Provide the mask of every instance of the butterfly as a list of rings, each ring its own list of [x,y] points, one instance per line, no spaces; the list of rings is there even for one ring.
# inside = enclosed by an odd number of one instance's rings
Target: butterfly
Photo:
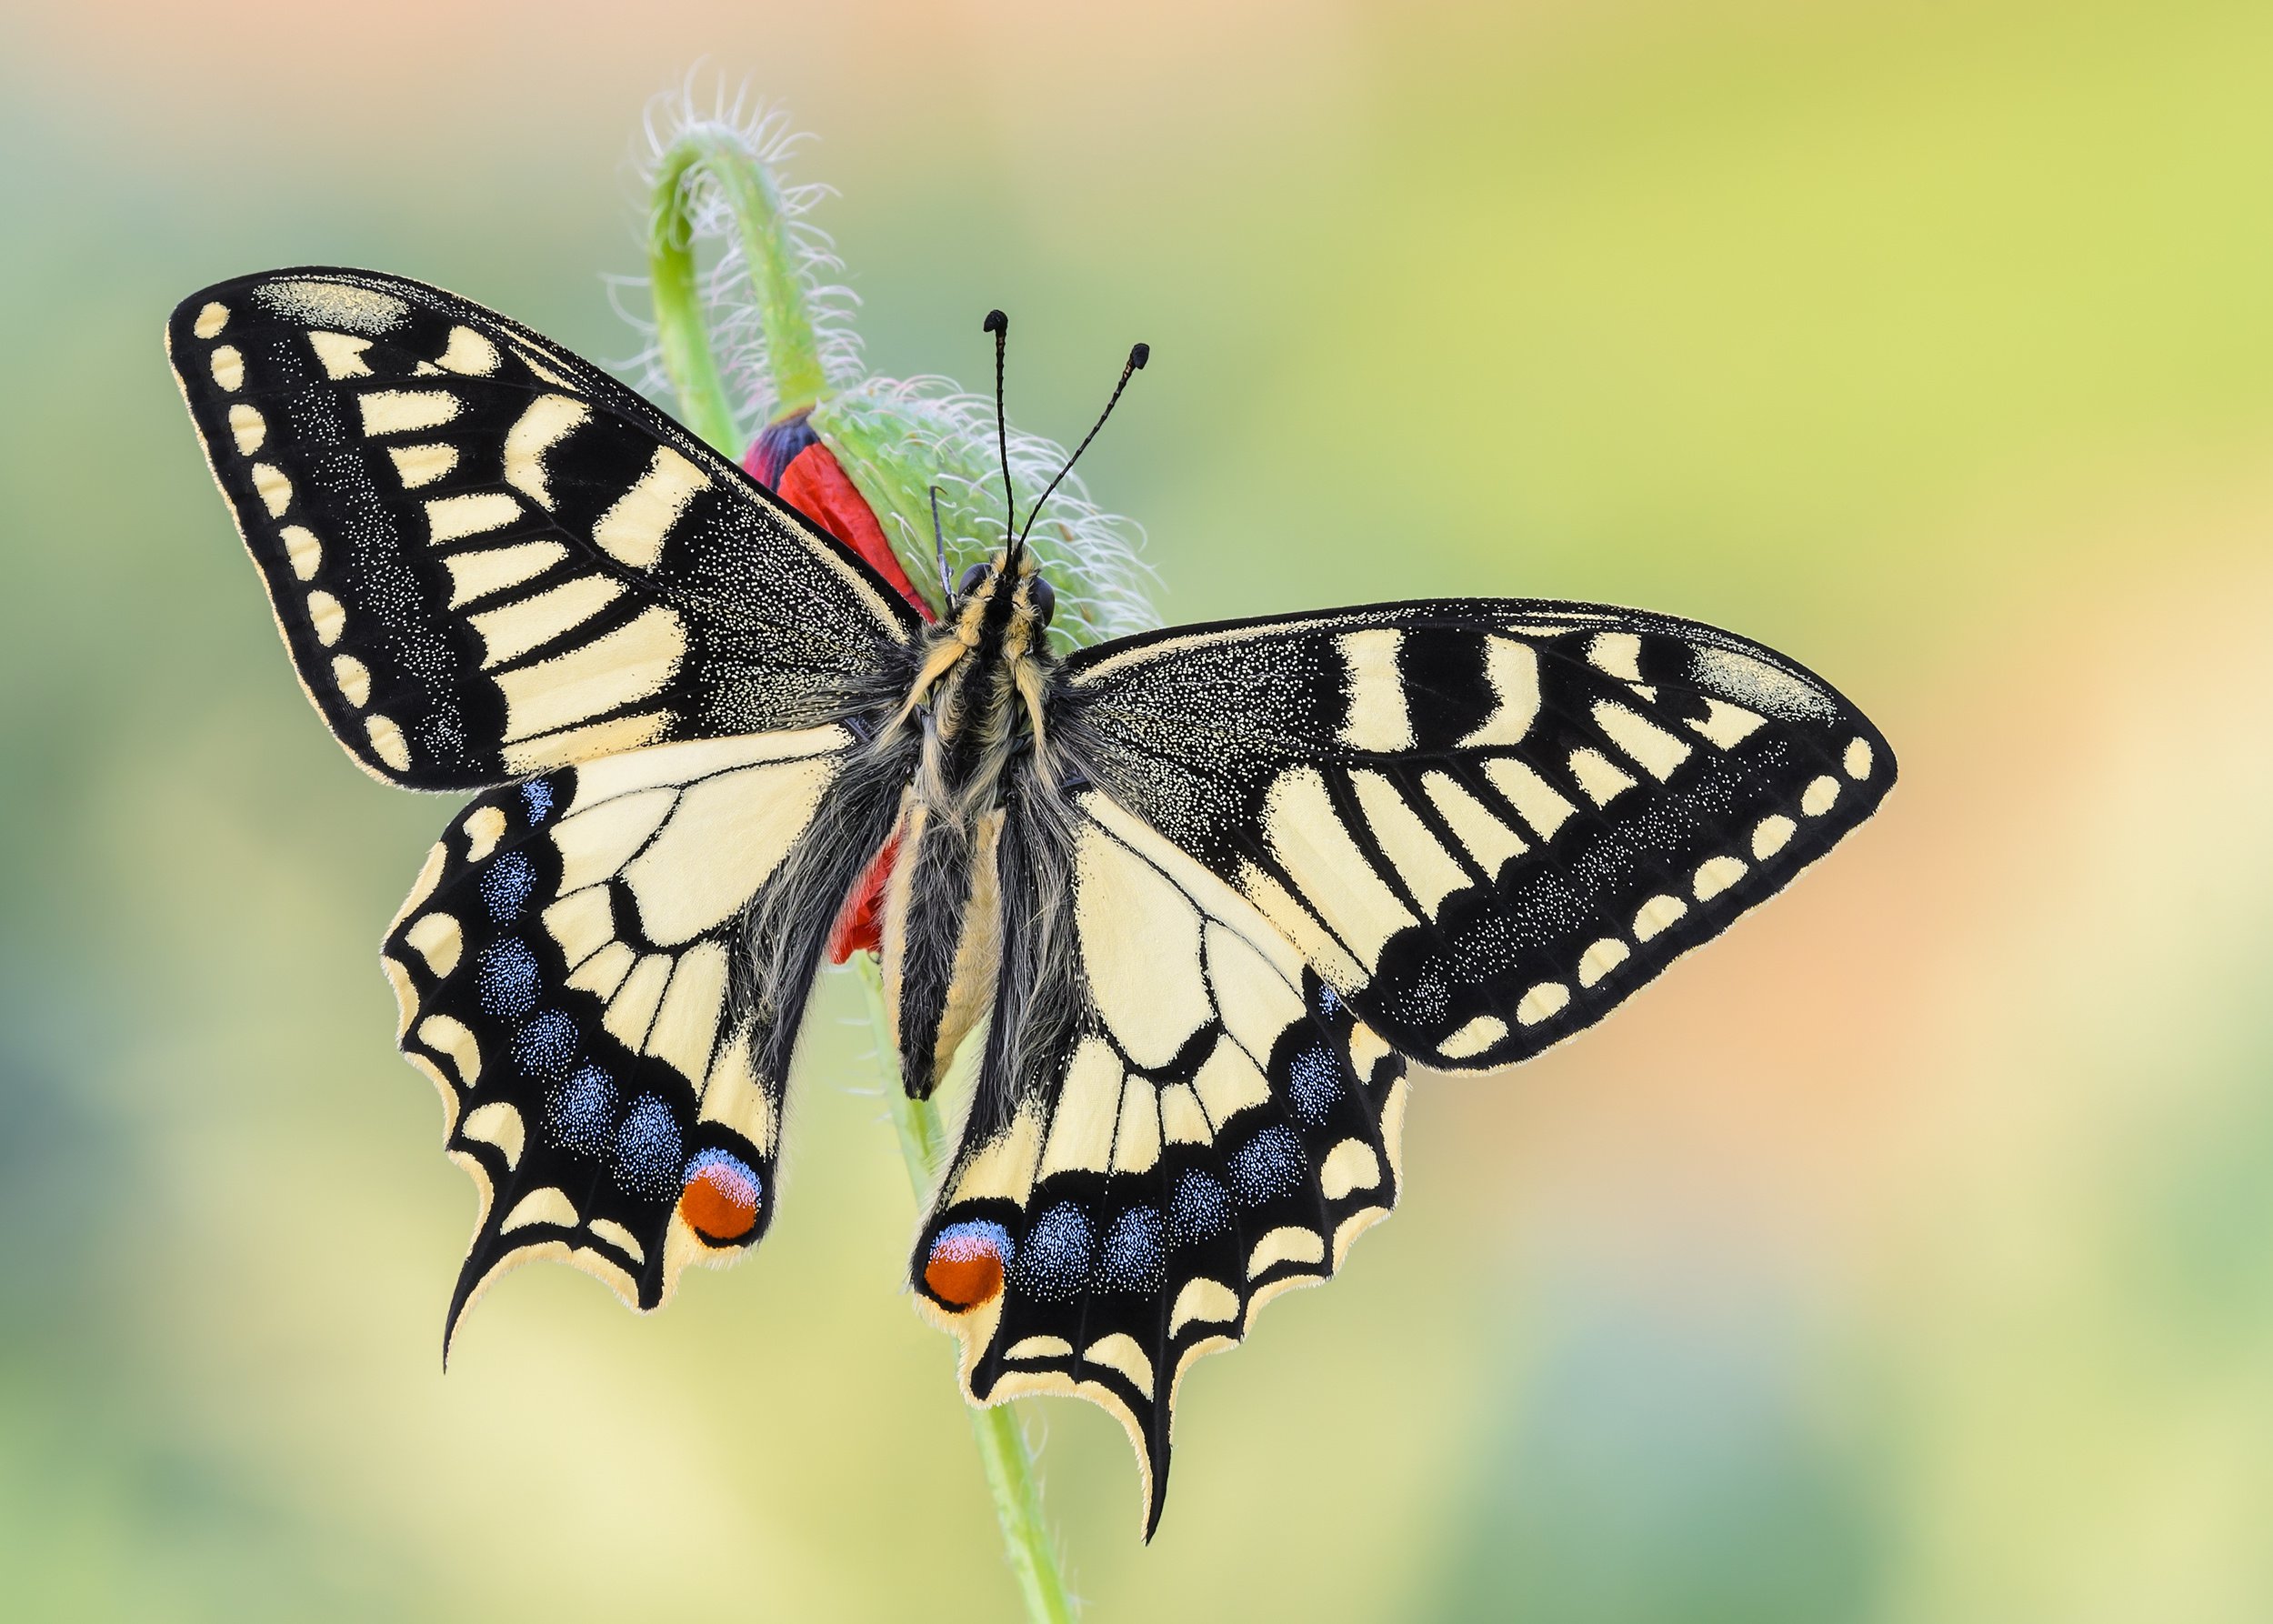
[[[1164,1506],[1176,1390],[1197,1358],[1237,1344],[1271,1296],[1328,1278],[1397,1198],[1408,1065],[1457,1072],[1510,1066],[1581,1030],[1777,890],[1877,808],[1897,774],[1886,739],[1835,689],[1784,656],[1712,627],[1636,609],[1531,599],[1434,599],[1171,627],[1065,652],[1052,644],[1053,588],[1016,532],[946,591],[936,624],[871,563],[602,370],[484,307],[406,278],[320,266],[245,276],[193,294],[171,317],[168,355],[305,692],[356,763],[391,785],[474,794],[435,847],[383,946],[406,1055],[441,1091],[449,1151],[478,1185],[481,1216],[449,1305],[448,1327],[506,1267],[559,1257],[652,1310],[690,1262],[731,1262],[771,1223],[786,1089],[810,990],[862,896],[875,893],[892,1043],[908,1092],[928,1097],[966,1042],[978,1049],[966,1115],[910,1259],[915,1305],[959,1339],[961,1387],[974,1404],[1029,1393],[1078,1394],[1115,1414],[1136,1447],[1148,1539]]]

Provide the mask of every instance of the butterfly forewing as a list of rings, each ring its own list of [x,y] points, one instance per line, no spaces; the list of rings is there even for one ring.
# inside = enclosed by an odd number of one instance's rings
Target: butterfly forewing
[[[1095,782],[1255,905],[1393,1047],[1433,1067],[1482,1068],[1516,1062],[1598,1019],[1671,962],[1773,894],[1873,810],[1894,780],[1894,757],[1875,727],[1828,686],[1775,653],[1706,626],[1628,610],[1521,600],[1402,605],[1154,634],[1076,655],[1066,710]]]
[[[825,724],[892,684],[916,617],[868,569],[653,407],[588,365],[496,314],[421,284],[365,272],[311,267],[221,283],[183,302],[168,328],[169,352],[215,473],[262,574],[302,683],[344,746],[374,774],[419,788],[474,787],[643,745]]]

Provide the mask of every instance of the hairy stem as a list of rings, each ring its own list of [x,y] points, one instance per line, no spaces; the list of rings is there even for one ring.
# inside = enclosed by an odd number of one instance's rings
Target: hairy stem
[[[807,408],[819,398],[826,382],[809,307],[778,186],[768,165],[740,132],[724,125],[702,125],[685,130],[666,152],[656,172],[648,241],[651,284],[663,362],[692,428],[715,446],[737,458],[741,451],[736,413],[706,333],[695,256],[696,234],[689,209],[697,174],[717,187],[733,217],[756,296],[779,412]]]
[[[686,131],[669,149],[658,174],[649,245],[654,301],[665,365],[688,425],[715,447],[737,461],[741,451],[734,409],[716,365],[695,268],[693,227],[686,211],[686,178],[700,165],[722,186],[733,208],[764,313],[768,355],[782,410],[812,405],[820,394],[823,378],[802,285],[793,271],[777,190],[767,167],[739,134],[723,125]],[[1007,1404],[970,1410],[972,1426],[1006,1548],[1031,1624],[1070,1624],[1073,1615],[1055,1548],[1046,1531],[1032,1454]],[[854,961],[866,996],[885,1089],[918,1204],[931,1198],[945,1152],[945,1130],[932,1103],[909,1099],[902,1087],[876,959],[861,953]]]
[[[1054,1545],[1045,1526],[1039,1482],[1029,1449],[1009,1403],[971,1409],[971,1421],[1005,1543],[1006,1559],[1017,1580],[1031,1624],[1068,1624],[1073,1615]],[[876,1039],[879,1067],[912,1184],[919,1204],[931,1198],[945,1153],[945,1132],[937,1111],[929,1100],[911,1100],[902,1087],[885,1007],[879,969],[873,957],[864,954],[855,958]]]

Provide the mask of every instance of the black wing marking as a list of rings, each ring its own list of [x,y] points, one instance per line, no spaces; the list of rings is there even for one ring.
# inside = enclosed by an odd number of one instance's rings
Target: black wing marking
[[[426,789],[469,788],[643,745],[817,726],[874,701],[901,670],[916,617],[872,571],[671,420],[596,368],[504,317],[430,286],[371,272],[313,267],[241,277],[191,296],[171,318],[168,351],[214,472],[257,565],[304,687],[356,761],[383,779]]]
[[[1240,1341],[1260,1306],[1279,1291],[1330,1277],[1357,1234],[1385,1216],[1397,1199],[1404,1064],[1316,974],[1264,916],[1192,858],[1094,790],[1077,797],[1068,895],[1052,898],[1014,851],[1004,854],[1006,919],[1040,905],[1070,962],[1062,1009],[1030,1001],[1005,1020],[1030,1020],[1025,1048],[994,1033],[959,1149],[917,1243],[912,1269],[918,1308],[961,1339],[961,1380],[975,1404],[1039,1392],[1089,1398],[1122,1420],[1139,1456],[1147,1538],[1165,1503],[1175,1392],[1192,1361]],[[1046,951],[1030,931],[1006,943],[1006,962]],[[1006,983],[1026,982],[1032,965],[1006,968]]]
[[[451,1326],[496,1272],[536,1256],[559,1256],[599,1277],[643,1310],[661,1305],[689,1259],[726,1262],[760,1238],[771,1218],[784,1080],[796,1027],[829,920],[807,921],[798,966],[773,989],[751,987],[746,938],[753,911],[810,842],[835,840],[850,730],[824,729],[666,745],[553,772],[477,797],[444,835],[388,934],[382,960],[401,1002],[401,1047],[443,1093],[448,1152],[472,1173],[483,1197],[476,1234],[450,1308]]]
[[[1697,623],[1624,609],[1530,600],[1447,600],[1161,631],[1084,650],[1071,658],[1060,729],[1093,781],[1257,906],[1365,1019],[1400,1051],[1436,1068],[1485,1068],[1519,1061],[1594,1022],[1667,966],[1776,892],[1874,810],[1895,781],[1894,754],[1871,723],[1822,680],[1765,647]]]

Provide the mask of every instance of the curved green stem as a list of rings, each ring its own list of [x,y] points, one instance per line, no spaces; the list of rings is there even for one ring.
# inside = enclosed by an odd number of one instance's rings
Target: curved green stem
[[[707,336],[696,274],[694,226],[688,216],[689,179],[698,169],[719,188],[733,216],[756,297],[769,367],[782,413],[811,406],[826,386],[811,314],[777,185],[770,168],[739,132],[722,124],[688,128],[666,150],[656,173],[648,244],[651,281],[664,365],[695,431],[729,456],[740,456],[735,410]]]
[[[695,268],[692,226],[685,212],[684,178],[701,165],[726,192],[737,221],[763,311],[770,366],[784,410],[814,404],[824,381],[803,289],[791,264],[778,193],[768,169],[736,132],[721,125],[689,130],[672,145],[659,174],[649,244],[654,300],[664,361],[689,426],[729,457],[741,455],[734,409],[715,360]],[[972,1426],[1005,1545],[1031,1624],[1070,1624],[1073,1615],[1056,1551],[1046,1530],[1032,1455],[1007,1404],[970,1410]],[[946,1133],[932,1103],[910,1099],[902,1087],[876,960],[864,953],[855,959],[876,1037],[880,1070],[916,1200],[930,1198],[945,1155]]]
[[[1031,1624],[1069,1624],[1073,1615],[1055,1548],[1045,1527],[1039,1484],[1031,1454],[1008,1403],[970,1410],[973,1429],[1005,1542],[1006,1559],[1018,1582]],[[930,1101],[910,1099],[903,1088],[891,1041],[878,966],[865,953],[855,960],[866,997],[886,1094],[917,1202],[930,1198],[945,1153],[946,1135],[938,1113]]]

